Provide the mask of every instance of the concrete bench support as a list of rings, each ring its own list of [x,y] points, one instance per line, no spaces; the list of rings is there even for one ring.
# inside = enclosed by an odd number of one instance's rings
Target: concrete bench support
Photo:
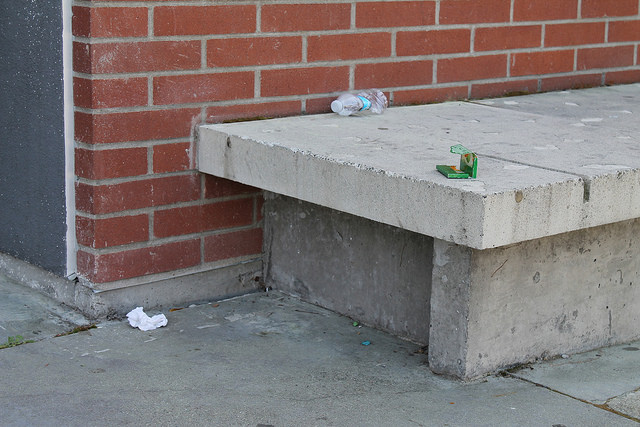
[[[640,321],[640,220],[630,220],[493,249],[477,250],[436,239],[434,245],[431,303],[431,321],[429,361],[432,370],[465,378],[473,378],[497,368],[530,361],[536,358],[583,351],[588,348],[595,348],[634,340],[638,338]]]
[[[268,284],[278,289],[298,295],[306,300],[352,317],[362,322],[421,343],[427,343],[429,339],[429,325],[431,289],[433,239],[427,236],[273,193],[268,193],[265,202],[265,266],[264,277]]]
[[[432,370],[466,379],[537,358],[581,351],[640,338],[640,142],[640,84],[492,100],[394,108],[379,116],[345,117],[330,114],[200,127],[197,166],[203,172],[266,189],[265,214],[264,276],[268,284],[375,326],[428,345]],[[435,170],[437,164],[457,164],[458,157],[449,153],[450,145],[463,144],[479,156],[479,173],[475,180],[448,180]]]

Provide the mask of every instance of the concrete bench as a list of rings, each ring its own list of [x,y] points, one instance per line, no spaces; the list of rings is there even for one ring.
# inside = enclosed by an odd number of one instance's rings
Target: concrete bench
[[[640,84],[478,101],[391,108],[381,116],[341,117],[331,114],[203,126],[199,129],[198,166],[200,171],[266,189],[264,275],[268,284],[394,333],[428,345],[431,370],[468,379],[499,369],[539,358],[580,351],[640,338]],[[448,180],[435,169],[438,164],[457,164],[460,157],[449,152],[449,147],[461,143],[479,156],[477,179]]]

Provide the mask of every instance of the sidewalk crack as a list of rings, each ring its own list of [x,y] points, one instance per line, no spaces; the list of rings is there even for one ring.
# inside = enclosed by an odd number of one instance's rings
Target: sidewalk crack
[[[595,407],[617,415],[635,422],[640,423],[640,419],[631,416],[610,408],[607,404],[612,398],[607,400],[604,404],[599,404],[591,402],[587,400],[576,397],[566,393],[528,379],[520,377],[509,372],[504,372],[503,376],[528,383],[534,385],[538,387],[544,388],[552,392],[568,397],[572,399]]]

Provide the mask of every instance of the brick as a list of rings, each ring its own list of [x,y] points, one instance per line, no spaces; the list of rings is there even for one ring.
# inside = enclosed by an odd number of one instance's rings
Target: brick
[[[86,108],[94,108],[93,105],[94,101],[93,96],[93,85],[92,80],[75,77],[73,79],[73,90],[74,106]]]
[[[439,60],[437,66],[437,79],[439,83],[463,81],[481,80],[491,78],[505,77],[507,72],[507,59],[506,55],[491,55],[487,56],[468,57],[443,59]]]
[[[634,54],[635,46],[623,46],[596,48],[582,49],[578,50],[577,65],[578,70],[622,67],[634,65]]]
[[[605,85],[623,84],[627,84],[640,82],[640,68],[635,70],[631,70],[608,72],[605,75]]]
[[[552,20],[575,19],[578,17],[578,0],[559,0],[551,2],[547,0],[514,0],[514,21],[539,21]]]
[[[91,185],[83,183],[76,183],[76,207],[78,211],[93,214],[103,214],[152,207],[197,200],[200,196],[200,184],[199,175],[191,174],[133,181],[115,184],[101,185]]]
[[[581,10],[582,18],[595,18],[609,16],[627,16],[638,15],[638,0],[582,0],[582,8]]]
[[[520,26],[505,26],[489,28],[478,28],[475,33],[474,46],[474,51],[487,51],[516,49],[540,47],[542,38],[541,35],[541,25],[522,25]]]
[[[91,73],[92,68],[91,59],[91,45],[85,43],[74,41],[72,44],[72,48],[73,70],[78,72],[85,73]]]
[[[256,29],[256,7],[252,5],[212,5],[210,6],[162,6],[154,8],[154,36],[195,35],[246,33],[253,33]]]
[[[75,112],[75,136],[77,140],[90,144],[135,141],[189,137],[193,125],[200,122],[200,109],[176,109],[172,110],[145,111],[122,113],[94,114]]]
[[[343,34],[337,35],[331,35],[309,36],[307,44],[307,59],[309,62],[318,61],[342,60],[381,57],[385,57],[391,55],[391,36],[389,33],[379,32],[377,33]]]
[[[348,4],[318,4],[267,4],[262,6],[261,13],[261,32],[319,31],[346,29],[350,28],[351,16],[351,6]]]
[[[283,101],[281,102],[272,102],[253,104],[247,104],[209,107],[206,111],[207,123],[219,123],[227,121],[270,118],[296,115],[301,113],[301,101]]]
[[[605,22],[595,22],[593,23],[579,23],[557,24],[547,25],[545,31],[545,47],[568,46],[589,44],[604,43],[605,39]]]
[[[207,45],[207,66],[212,68],[215,67],[224,67],[279,64],[300,62],[302,58],[302,37],[260,37],[244,38],[216,39],[208,40]],[[242,51],[241,55],[237,54]]]
[[[422,26],[435,24],[435,1],[397,1],[393,2],[362,2],[356,3],[356,28],[362,28],[398,27],[409,26]]]
[[[305,113],[310,114],[315,114],[326,113],[331,111],[330,106],[331,102],[337,98],[334,96],[332,97],[323,97],[307,99],[305,107]]]
[[[265,70],[261,72],[261,96],[278,96],[295,95],[316,93],[333,92],[344,90],[348,87],[349,75],[349,70],[347,66],[337,67],[297,68],[277,70]]]
[[[211,262],[226,259],[252,255],[260,256],[262,252],[263,236],[263,229],[257,228],[210,236],[206,237],[204,241],[204,262]]]
[[[148,33],[148,25],[147,8],[141,7],[123,7],[93,8],[74,6],[72,9],[72,31],[74,36],[91,37],[145,37]]]
[[[355,70],[355,88],[360,89],[375,87],[410,86],[431,84],[433,80],[433,62],[429,60],[427,61],[417,61],[386,63],[370,64],[357,64]]]
[[[609,34],[608,41],[611,42],[640,41],[640,20],[636,20],[632,21],[613,21],[609,23]]]
[[[574,57],[574,50],[561,50],[559,51],[546,51],[536,52],[516,53],[511,56],[511,76],[537,75],[549,74],[573,71]]]
[[[510,0],[441,0],[440,7],[439,23],[442,25],[499,22],[508,22],[510,19]]]
[[[74,70],[85,73],[127,73],[140,72],[197,69],[201,67],[201,52],[200,41],[154,41],[136,42],[104,43],[89,45],[74,43]]]
[[[142,106],[148,104],[148,90],[146,77],[121,79],[107,79],[93,80],[76,77],[73,80],[74,102],[75,106],[94,109]]]
[[[260,189],[234,181],[205,174],[204,198],[209,199],[241,195],[254,194],[261,192]]]
[[[254,94],[254,71],[244,71],[242,72],[235,72],[208,74],[173,76],[162,76],[153,78],[153,100],[155,105],[203,102],[230,100],[245,98],[252,98]]]
[[[145,214],[139,215],[99,219],[95,219],[81,216],[76,216],[76,235],[79,244],[93,248],[103,248],[123,245],[138,242],[143,242],[149,240],[149,217]]]
[[[449,101],[466,99],[468,95],[468,86],[452,86],[454,87],[434,88],[413,90],[395,91],[393,104],[397,106],[400,105],[414,105]]]
[[[72,35],[77,36],[88,37],[91,33],[91,8],[86,7],[72,6]]]
[[[93,254],[80,250],[77,255],[78,273],[95,283],[102,283],[176,270],[195,266],[201,263],[200,239],[169,243],[162,245],[105,254]]]
[[[602,76],[599,72],[598,74],[578,75],[563,76],[557,77],[545,78],[541,80],[541,91],[545,92],[548,91],[552,91],[570,89],[579,89],[592,87],[596,87],[601,85]]]
[[[191,147],[191,143],[187,142],[175,143],[157,145],[153,147],[153,169],[154,173],[162,173],[182,171],[192,169],[194,168],[194,159],[192,158]]]
[[[89,179],[105,179],[143,175],[147,173],[147,149],[143,147],[136,148],[124,148],[109,150],[100,150],[96,151],[79,148],[75,148],[75,173],[77,176]]]
[[[154,215],[154,236],[159,237],[168,237],[202,232],[249,225],[253,223],[253,198],[244,198],[235,200],[223,201],[202,205],[157,211]]]
[[[528,79],[526,80],[520,80],[495,83],[473,84],[471,90],[471,98],[478,99],[483,98],[509,96],[510,95],[521,95],[535,93],[537,92],[538,84],[538,79]]]
[[[429,55],[451,53],[462,53],[470,51],[471,30],[467,29],[452,29],[450,30],[414,31],[402,31],[397,33],[396,40],[396,52],[398,56]]]

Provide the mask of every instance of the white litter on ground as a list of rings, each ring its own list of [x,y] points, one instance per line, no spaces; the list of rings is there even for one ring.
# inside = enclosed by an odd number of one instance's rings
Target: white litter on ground
[[[132,327],[136,328],[136,327],[143,331],[147,331],[157,329],[155,328],[166,326],[167,322],[167,318],[164,314],[160,314],[150,317],[143,311],[143,307],[137,307],[126,315],[129,321],[129,323]]]

